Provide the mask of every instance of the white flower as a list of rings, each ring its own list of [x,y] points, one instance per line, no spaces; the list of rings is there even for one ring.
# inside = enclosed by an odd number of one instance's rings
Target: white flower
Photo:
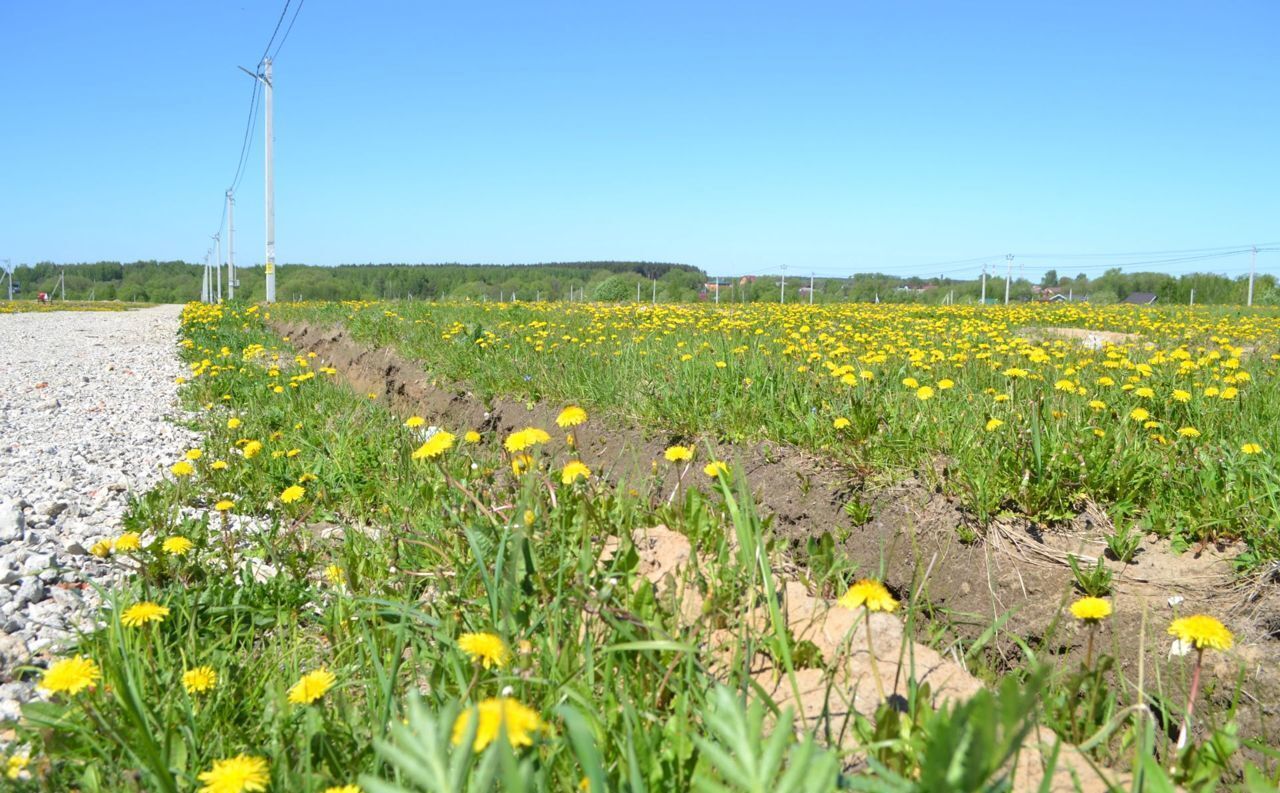
[[[1187,656],[1192,650],[1192,644],[1188,642],[1184,642],[1180,639],[1176,639],[1172,642],[1169,658]]]
[[[1168,599],[1168,605],[1172,608],[1177,608],[1184,600],[1183,596],[1178,595],[1174,595]]]
[[[504,686],[501,692],[501,696],[506,697],[510,697],[514,692],[514,688],[509,685]]]

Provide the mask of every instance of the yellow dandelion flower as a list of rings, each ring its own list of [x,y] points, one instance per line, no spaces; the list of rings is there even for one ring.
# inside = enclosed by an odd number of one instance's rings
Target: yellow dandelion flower
[[[481,434],[474,430],[469,430],[464,435],[464,441],[469,444],[479,443],[481,440]]]
[[[1218,398],[1225,400],[1234,399],[1239,393],[1237,388],[1233,387],[1229,387],[1222,389]]]
[[[670,462],[685,462],[691,460],[694,455],[694,448],[689,446],[674,445],[667,448],[664,453],[664,458]]]
[[[562,483],[568,485],[572,484],[579,479],[587,480],[592,474],[588,466],[580,461],[575,460],[570,462],[564,466],[561,477]]]
[[[529,427],[510,434],[504,442],[504,448],[509,452],[517,452],[524,451],[534,446],[546,443],[550,440],[550,436],[541,428]]]
[[[1000,403],[1007,402],[1010,398],[1009,394],[1002,393],[995,395],[994,400],[995,402]]]
[[[281,492],[279,497],[282,502],[286,504],[293,503],[303,498],[305,494],[305,488],[299,485],[291,485]]]
[[[228,466],[227,462],[220,460],[216,460],[210,465],[211,469],[216,470],[225,470]]]
[[[194,546],[193,542],[185,536],[174,536],[165,539],[162,544],[162,550],[166,553],[176,556],[180,556],[185,554],[191,550]]]
[[[247,459],[251,459],[261,452],[263,446],[261,442],[256,440],[250,440],[243,446],[242,451],[243,456]]]
[[[452,434],[442,430],[435,433],[410,455],[414,460],[431,459],[438,457],[453,447],[456,437]]]
[[[1154,397],[1154,391],[1152,388],[1144,386],[1145,387],[1139,387],[1134,390],[1134,394],[1139,397],[1145,399]]]
[[[1262,448],[1261,444],[1250,442],[1242,445],[1240,449],[1243,454],[1250,455],[1261,454]]]
[[[242,754],[234,757],[214,761],[209,771],[201,772],[197,778],[203,785],[200,789],[200,793],[260,793],[266,790],[270,780],[268,763],[264,758]]]
[[[16,780],[20,779],[30,762],[29,756],[23,755],[12,755],[6,762],[5,777],[11,780]]]
[[[1189,644],[1198,650],[1211,649],[1220,651],[1230,649],[1233,643],[1233,633],[1218,620],[1208,615],[1194,615],[1173,620],[1167,632],[1181,641],[1185,645]]]
[[[1178,428],[1177,433],[1180,437],[1196,438],[1201,436],[1201,432],[1197,428],[1189,426]]]
[[[924,401],[933,397],[935,393],[934,389],[929,386],[921,386],[916,392],[917,399]]]
[[[871,611],[893,612],[900,604],[878,580],[864,579],[855,583],[837,601],[840,606],[850,609],[865,607]]]
[[[992,432],[1003,426],[1005,422],[997,418],[989,418],[985,424],[985,432]]]
[[[422,426],[426,423],[423,417],[414,415],[409,418],[405,421],[405,426],[411,428],[417,428]]]
[[[173,475],[180,478],[190,476],[194,473],[194,468],[188,461],[180,461],[172,466],[170,470]]]
[[[229,511],[234,508],[235,504],[231,500],[223,499],[215,503],[214,508],[216,511],[223,512]]]
[[[78,655],[73,657],[54,662],[44,673],[38,687],[52,693],[65,693],[73,696],[93,687],[101,678],[101,673],[95,661]]]
[[[339,586],[343,584],[345,576],[342,568],[335,564],[329,564],[324,571],[324,577],[332,586]]]
[[[940,390],[948,390],[954,387],[954,382],[950,379],[941,379],[937,384],[937,388]]]
[[[513,455],[511,463],[513,474],[517,476],[521,475],[532,466],[533,462],[532,456],[526,453]]]
[[[141,627],[151,622],[161,623],[170,612],[168,608],[149,601],[144,601],[135,604],[126,609],[121,615],[121,623],[127,627]]]
[[[1070,606],[1070,612],[1075,618],[1085,621],[1098,621],[1109,617],[1112,613],[1112,607],[1109,601],[1101,598],[1089,596],[1078,599]]]
[[[207,665],[198,667],[185,671],[182,676],[182,683],[186,691],[190,694],[199,694],[208,692],[216,686],[218,678],[217,674],[212,667]]]
[[[141,546],[141,540],[140,535],[136,532],[129,531],[121,534],[113,541],[113,549],[117,552],[129,552],[138,550]]]
[[[1146,421],[1151,417],[1148,411],[1142,408],[1135,408],[1130,412],[1129,416],[1133,421],[1144,422]]]
[[[453,729],[452,742],[456,746],[462,743],[472,722],[476,721],[476,733],[472,749],[478,753],[495,741],[505,728],[507,739],[513,747],[532,746],[534,736],[546,728],[538,713],[514,699],[504,697],[484,699],[476,706],[467,709],[456,718]]]
[[[913,377],[906,377],[901,381],[903,386],[911,389],[915,389],[919,387],[919,382]]]
[[[1190,401],[1192,397],[1191,393],[1185,390],[1179,389],[1175,389],[1172,393],[1172,399],[1178,402],[1185,403]]]
[[[189,450],[185,453],[185,458],[189,461],[198,461],[203,455],[203,451],[197,447],[193,449]]]
[[[236,429],[240,427],[242,423],[241,419],[234,417],[228,419],[226,426],[230,429]]]
[[[587,414],[585,410],[580,407],[571,405],[563,409],[555,420],[556,425],[562,428],[566,428],[580,425],[587,420]]]
[[[323,793],[362,793],[362,789],[357,784],[347,784],[349,785],[335,786],[331,786],[324,789]]]
[[[851,421],[844,417],[838,417],[833,422],[833,428],[838,430],[846,428],[851,425]]]
[[[486,669],[496,667],[500,668],[506,666],[509,660],[510,653],[504,641],[494,633],[467,633],[459,637],[458,647],[474,661],[479,663]]]
[[[105,558],[110,555],[112,548],[112,541],[108,539],[103,539],[94,543],[89,550],[92,555],[99,558]]]
[[[713,479],[727,476],[729,472],[729,468],[723,461],[713,460],[703,467],[703,471],[705,475]]]
[[[288,701],[293,704],[309,705],[323,697],[333,686],[336,682],[336,676],[323,667],[314,671],[304,674],[288,691]]]

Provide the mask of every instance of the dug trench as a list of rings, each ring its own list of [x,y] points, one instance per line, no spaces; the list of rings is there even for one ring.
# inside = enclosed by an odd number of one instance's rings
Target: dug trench
[[[1113,656],[1121,704],[1134,702],[1137,681],[1168,704],[1167,731],[1177,731],[1176,709],[1185,699],[1192,658],[1172,655],[1166,628],[1175,614],[1206,613],[1218,617],[1234,631],[1237,643],[1230,652],[1207,656],[1203,693],[1213,706],[1198,706],[1197,733],[1221,720],[1235,698],[1240,737],[1271,744],[1280,724],[1280,567],[1248,578],[1236,574],[1230,561],[1240,547],[1208,547],[1197,553],[1174,553],[1166,542],[1148,537],[1129,565],[1105,558],[1105,538],[1113,529],[1103,510],[1085,504],[1074,520],[1048,528],[1011,516],[980,526],[947,491],[945,465],[889,484],[877,484],[859,472],[797,448],[772,443],[726,444],[713,437],[688,437],[597,416],[575,430],[578,457],[603,479],[616,483],[651,481],[656,499],[701,482],[701,466],[677,466],[662,460],[665,449],[677,443],[713,448],[720,459],[736,462],[746,474],[757,503],[794,568],[787,572],[807,580],[817,596],[836,596],[817,573],[809,554],[829,543],[842,562],[851,562],[860,575],[881,578],[897,597],[910,600],[931,618],[917,628],[916,641],[932,644],[987,682],[1025,662],[1028,653],[1065,669],[1077,669],[1084,660],[1087,634],[1065,611],[1077,594],[1068,555],[1090,564],[1099,557],[1115,573],[1110,597],[1115,613],[1097,630],[1095,653]],[[375,394],[401,416],[420,415],[432,424],[458,431],[473,429],[498,437],[529,425],[551,429],[563,404],[531,403],[500,397],[486,400],[388,348],[373,349],[351,338],[345,329],[274,320],[271,328],[300,352],[309,352],[333,366],[356,392]],[[853,519],[845,506],[860,504]]]

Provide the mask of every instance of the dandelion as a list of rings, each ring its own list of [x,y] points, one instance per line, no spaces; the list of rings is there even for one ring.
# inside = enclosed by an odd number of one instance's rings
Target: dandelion
[[[1189,646],[1197,650],[1197,655],[1186,710],[1186,716],[1181,727],[1177,744],[1177,748],[1181,749],[1185,746],[1188,736],[1202,671],[1204,650],[1208,649],[1222,651],[1230,649],[1233,644],[1233,636],[1231,631],[1215,618],[1207,615],[1199,614],[1173,620],[1167,632],[1185,646]]]
[[[458,647],[474,661],[480,663],[486,670],[495,667],[502,668],[509,662],[510,653],[504,641],[494,633],[467,633],[459,637]]]
[[[1143,386],[1135,389],[1134,394],[1139,397],[1145,399],[1154,397],[1154,391],[1152,388]]]
[[[992,432],[1003,426],[1005,422],[997,418],[989,418],[985,424],[985,432]]]
[[[919,382],[913,377],[906,377],[901,381],[903,386],[911,389],[915,389],[919,387]]]
[[[362,789],[357,784],[349,784],[347,785],[326,787],[322,793],[362,793]]]
[[[65,693],[72,696],[92,687],[101,679],[101,673],[95,661],[78,655],[73,657],[55,662],[46,670],[38,687],[51,693]]]
[[[1178,428],[1177,433],[1180,437],[1195,438],[1200,437],[1201,433],[1196,427],[1189,426]]]
[[[112,541],[108,539],[101,539],[94,543],[89,550],[92,555],[99,558],[105,558],[110,555],[112,548]]]
[[[306,491],[302,486],[296,485],[291,485],[281,492],[279,497],[282,502],[286,504],[293,503],[303,498]]]
[[[121,534],[113,541],[113,549],[117,552],[129,552],[138,550],[141,546],[141,540],[140,535],[136,532],[129,531]]]
[[[13,755],[7,759],[5,777],[11,780],[16,780],[20,779],[30,762],[29,756],[23,755]]]
[[[213,470],[222,470],[227,469],[228,465],[225,461],[221,460],[216,460],[209,466]]]
[[[405,426],[409,428],[417,428],[422,426],[426,423],[423,417],[414,415],[409,418],[405,421]]]
[[[1096,412],[1099,412],[1106,409],[1107,406],[1106,403],[1101,400],[1094,399],[1089,401],[1088,406]]]
[[[193,542],[189,539],[183,536],[173,536],[165,539],[162,544],[162,550],[166,553],[176,556],[182,556],[191,550],[194,546]]]
[[[211,666],[201,666],[185,671],[182,676],[182,683],[186,691],[190,694],[201,694],[210,691],[216,686],[218,678],[217,674]]]
[[[587,414],[585,410],[580,407],[571,405],[563,409],[555,420],[556,425],[562,428],[567,428],[580,425],[587,420]]]
[[[940,380],[937,384],[937,388],[940,390],[948,390],[953,388],[955,384],[951,379],[944,379],[946,378]]]
[[[456,438],[453,434],[443,431],[437,431],[412,453],[411,457],[415,460],[428,459],[434,459],[450,449],[454,444]]]
[[[475,444],[481,442],[481,437],[480,433],[474,430],[469,430],[464,435],[464,441],[469,444]]]
[[[228,429],[236,429],[240,427],[242,423],[241,419],[234,417],[228,418],[228,420],[226,425]]]
[[[1055,389],[1061,391],[1070,393],[1074,393],[1075,389],[1075,383],[1068,379],[1060,379],[1055,384]]]
[[[580,461],[574,460],[565,465],[562,471],[561,480],[563,484],[570,485],[580,479],[586,480],[591,476],[591,472],[588,466]]]
[[[1109,601],[1098,597],[1088,596],[1076,600],[1070,607],[1070,612],[1075,618],[1085,622],[1089,629],[1086,654],[1086,668],[1091,668],[1094,641],[1094,637],[1099,623],[1112,614],[1112,607]]]
[[[335,586],[340,586],[344,583],[345,576],[342,568],[335,564],[329,564],[324,571],[324,576],[330,585]]]
[[[545,725],[537,712],[509,697],[485,699],[473,707],[467,709],[456,718],[453,729],[452,740],[453,745],[461,745],[474,721],[476,732],[472,748],[476,752],[482,751],[504,731],[512,747],[531,746],[536,733],[545,730]]]
[[[692,459],[694,455],[694,449],[688,446],[674,445],[667,448],[664,453],[664,457],[667,461],[675,463],[680,462],[686,462]]]
[[[195,462],[200,459],[203,455],[202,449],[197,448],[186,451],[185,456],[186,460]]]
[[[121,623],[127,627],[136,628],[153,622],[161,623],[170,612],[168,608],[149,601],[143,601],[131,606],[121,614]]]
[[[198,776],[198,780],[204,783],[199,793],[259,793],[266,790],[269,782],[268,763],[264,758],[242,754],[234,757],[214,761],[209,771],[201,772]]]
[[[1129,417],[1133,420],[1139,422],[1145,422],[1150,418],[1150,414],[1146,409],[1140,408],[1135,408],[1130,412]]]
[[[833,422],[833,428],[839,430],[849,427],[851,424],[850,420],[844,417],[838,417]]]
[[[223,499],[215,503],[214,508],[216,511],[225,513],[234,508],[235,504],[231,500]]]
[[[195,472],[193,467],[188,461],[179,461],[172,466],[170,470],[173,475],[180,478],[190,476]]]
[[[883,683],[878,669],[872,637],[870,614],[874,612],[892,612],[898,608],[899,603],[888,591],[880,581],[865,579],[856,582],[837,600],[838,605],[852,610],[863,607],[866,619],[866,632],[870,666],[881,701],[886,699]]]
[[[516,477],[521,475],[532,466],[533,462],[532,456],[526,453],[513,455],[511,463],[513,473]]]
[[[288,701],[293,704],[311,705],[325,695],[336,682],[336,676],[323,667],[314,671],[304,674],[288,691]]]
[[[242,453],[245,459],[251,459],[261,452],[263,447],[261,442],[256,440],[250,440],[242,447]]]
[[[504,442],[504,447],[507,451],[512,453],[524,451],[534,446],[548,442],[551,438],[545,431],[538,428],[530,427],[511,433]]]
[[[929,386],[921,386],[916,392],[917,400],[925,401],[933,397],[935,393],[934,389]]]
[[[727,476],[729,472],[729,468],[723,461],[714,460],[704,466],[703,471],[705,475],[713,479],[723,478]]]
[[[1191,393],[1185,390],[1179,389],[1175,389],[1172,393],[1172,397],[1176,402],[1185,403],[1190,401],[1192,397]]]
[[[1250,442],[1242,445],[1240,450],[1243,454],[1250,455],[1261,454],[1262,448],[1261,444]]]

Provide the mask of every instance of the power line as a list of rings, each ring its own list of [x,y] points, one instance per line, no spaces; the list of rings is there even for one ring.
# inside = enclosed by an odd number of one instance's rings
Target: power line
[[[277,46],[275,51],[271,56],[271,60],[275,61],[288,38],[295,22],[306,0],[299,0],[289,24],[280,42]],[[286,3],[286,10],[289,4]]]
[[[259,60],[258,65],[261,66],[263,62],[267,59],[271,46],[274,42],[289,8],[292,0],[286,0],[280,16],[276,24],[272,34],[265,47],[262,56]]]

